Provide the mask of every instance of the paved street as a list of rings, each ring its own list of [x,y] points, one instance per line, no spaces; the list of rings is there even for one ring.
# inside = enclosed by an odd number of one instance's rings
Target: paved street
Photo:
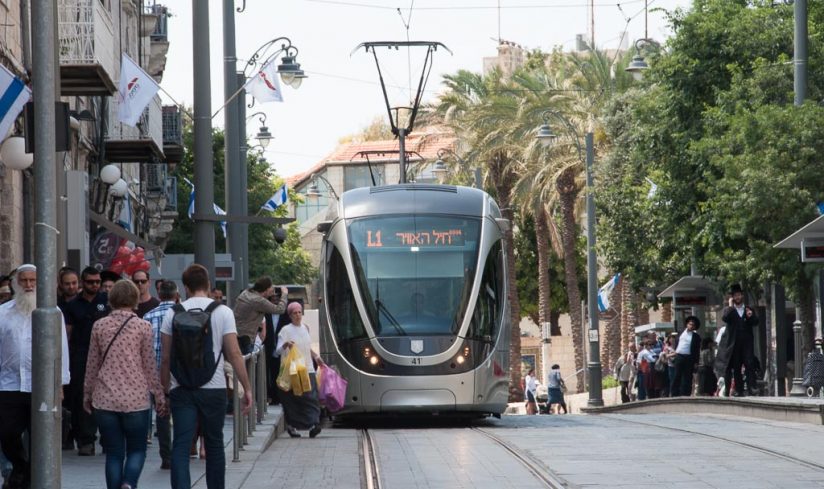
[[[354,489],[364,487],[363,428],[368,428],[382,487],[394,489],[443,488],[548,488],[534,473],[543,474],[557,483],[557,487],[658,488],[824,488],[824,426],[706,415],[639,414],[611,414],[603,415],[504,416],[501,420],[490,419],[473,425],[443,421],[436,424],[430,420],[403,422],[389,420],[356,426],[328,425],[317,439],[278,437],[267,451],[260,448],[271,432],[272,415],[251,440],[238,463],[231,463],[231,431],[227,432],[227,488],[253,489],[284,487],[291,489],[330,487]],[[103,488],[103,455],[84,459],[64,452],[63,488]],[[151,447],[141,483],[142,488],[168,488],[168,472],[160,471],[156,443]],[[192,460],[193,487],[204,488],[202,460]]]

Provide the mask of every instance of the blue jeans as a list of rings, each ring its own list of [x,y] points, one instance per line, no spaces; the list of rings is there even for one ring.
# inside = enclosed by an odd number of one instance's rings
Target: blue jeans
[[[191,442],[194,437],[198,418],[206,449],[206,483],[208,489],[225,489],[225,456],[223,438],[227,394],[225,389],[186,389],[178,387],[171,391],[170,401],[173,424],[173,436],[171,462],[171,489],[191,489],[191,478],[189,468],[189,455]]]
[[[146,438],[149,421],[149,410],[145,410],[133,412],[118,412],[102,410],[95,410],[94,415],[101,434],[101,442],[106,454],[105,476],[108,489],[120,489],[122,484],[128,484],[135,489],[146,458],[147,443]]]

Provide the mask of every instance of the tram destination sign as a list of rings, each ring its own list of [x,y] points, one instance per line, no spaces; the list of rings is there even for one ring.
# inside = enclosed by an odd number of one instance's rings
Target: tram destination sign
[[[408,231],[392,229],[371,228],[366,230],[365,235],[367,248],[388,248],[411,247],[425,247],[429,248],[444,247],[457,247],[464,246],[464,237],[461,229],[446,229],[412,230]]]

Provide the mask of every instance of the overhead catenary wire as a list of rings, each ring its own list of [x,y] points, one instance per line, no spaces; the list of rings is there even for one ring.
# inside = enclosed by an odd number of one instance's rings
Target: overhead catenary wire
[[[507,6],[487,5],[461,6],[421,6],[415,7],[415,10],[423,11],[428,10],[486,10],[511,9],[551,9],[574,8],[589,8],[590,5],[583,5],[579,3],[567,3],[564,4],[524,5],[511,5]],[[397,7],[339,0],[304,0],[307,2],[328,4],[364,8],[368,8],[386,10],[396,10]],[[603,3],[595,3],[591,5],[603,7],[616,6],[619,2],[607,2]],[[624,5],[643,2],[645,0],[628,0],[619,3]]]

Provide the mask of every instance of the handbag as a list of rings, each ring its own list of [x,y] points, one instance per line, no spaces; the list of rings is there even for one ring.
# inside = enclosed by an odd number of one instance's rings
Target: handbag
[[[330,412],[334,412],[338,411],[344,407],[348,382],[334,369],[325,365],[321,365],[320,368],[323,381],[319,389],[321,393],[319,397],[323,397],[325,406]]]

